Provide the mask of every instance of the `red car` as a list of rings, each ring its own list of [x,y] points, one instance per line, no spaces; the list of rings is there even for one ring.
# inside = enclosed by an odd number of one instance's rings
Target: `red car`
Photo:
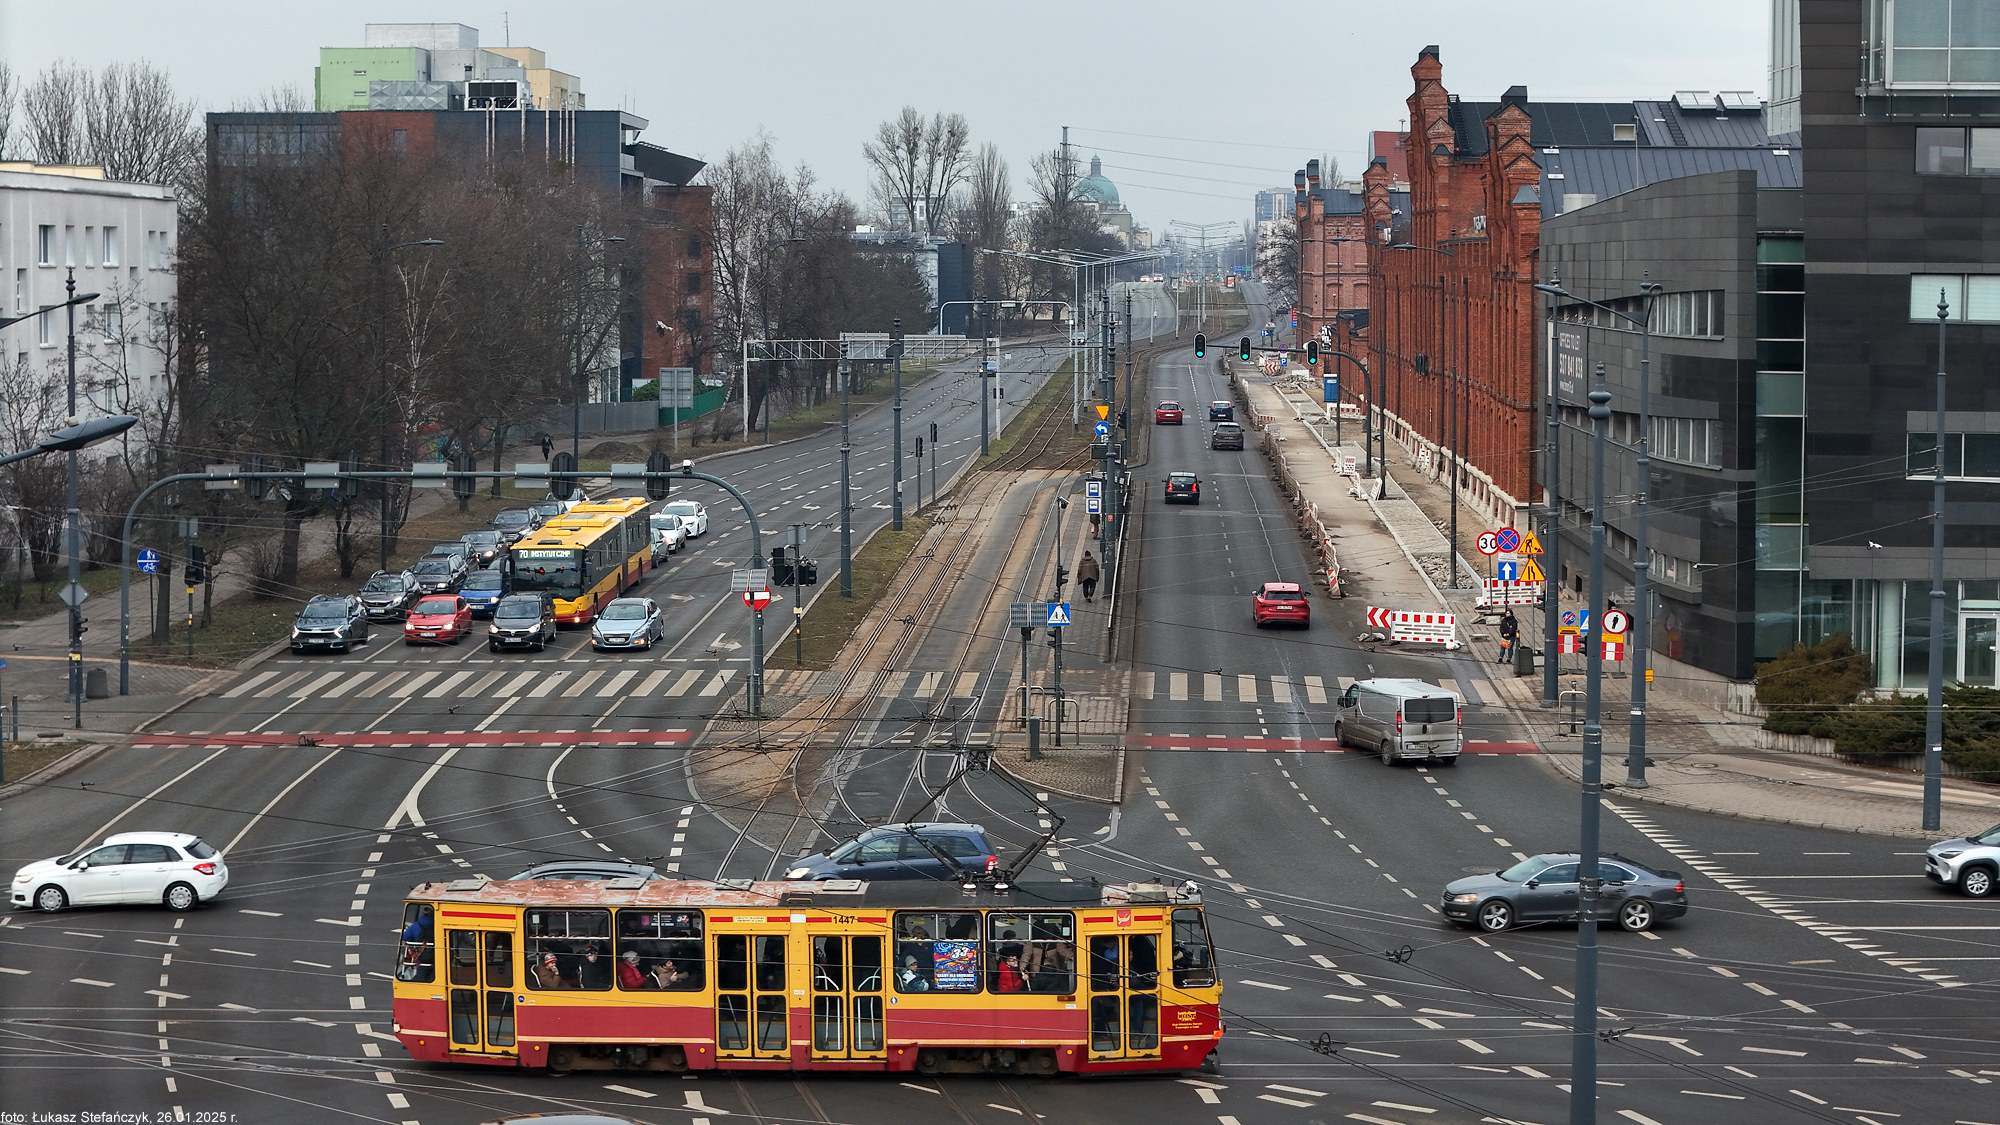
[[[1182,407],[1178,402],[1166,401],[1159,404],[1156,408],[1155,420],[1157,425],[1184,425],[1184,417]]]
[[[470,632],[472,617],[469,603],[457,594],[425,596],[413,606],[405,622],[404,637],[406,644],[431,643],[456,643]]]
[[[1253,615],[1256,626],[1260,628],[1271,622],[1292,622],[1304,627],[1309,627],[1309,605],[1304,591],[1299,584],[1286,582],[1267,582],[1254,595]]]

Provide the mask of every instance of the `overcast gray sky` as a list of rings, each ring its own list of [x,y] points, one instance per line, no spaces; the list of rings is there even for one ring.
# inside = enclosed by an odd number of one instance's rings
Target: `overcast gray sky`
[[[693,3],[680,0],[576,0],[522,4],[488,0],[301,2],[290,0],[104,0],[83,6],[50,0],[0,0],[0,52],[21,73],[67,56],[89,66],[143,57],[165,68],[205,109],[224,109],[267,88],[293,83],[308,91],[320,46],[360,46],[365,22],[457,22],[479,28],[482,45],[529,45],[545,50],[551,66],[580,76],[591,108],[625,108],[651,120],[645,140],[710,160],[764,129],[786,163],[808,163],[826,184],[865,199],[866,169],[859,149],[876,124],[906,105],[965,114],[975,142],[994,141],[1012,165],[1017,198],[1025,198],[1029,160],[1069,127],[1081,158],[1099,152],[1138,222],[1160,231],[1170,219],[1202,223],[1247,218],[1254,190],[1285,185],[1307,158],[1328,153],[1358,174],[1367,130],[1398,128],[1410,90],[1409,67],[1425,44],[1440,45],[1446,89],[1472,99],[1491,99],[1511,85],[1526,84],[1533,100],[1617,100],[1667,96],[1677,89],[1768,91],[1768,4],[1750,0],[1686,0],[1670,6],[1563,0],[1527,4],[1486,0],[1268,0],[1247,5],[1198,0],[1013,0],[976,4],[859,0]]]

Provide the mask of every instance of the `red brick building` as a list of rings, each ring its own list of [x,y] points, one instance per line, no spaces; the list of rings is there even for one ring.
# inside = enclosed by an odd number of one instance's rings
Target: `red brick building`
[[[1370,358],[1389,413],[1388,431],[1435,471],[1443,462],[1461,466],[1460,490],[1469,504],[1502,513],[1535,495],[1534,452],[1538,446],[1535,344],[1539,312],[1534,289],[1541,217],[1539,182],[1525,88],[1515,87],[1480,121],[1465,120],[1458,99],[1444,89],[1437,47],[1426,47],[1411,70],[1407,214],[1401,214],[1390,189],[1394,176],[1383,160],[1374,160],[1363,175],[1365,224],[1376,235],[1364,244],[1373,281],[1367,290]]]
[[[1299,340],[1316,336],[1336,343],[1346,337],[1337,320],[1340,312],[1367,309],[1370,268],[1367,248],[1368,226],[1361,195],[1343,188],[1321,185],[1319,160],[1312,160],[1295,178],[1294,215],[1299,240],[1298,277]]]
[[[644,215],[639,334],[644,339],[635,380],[656,379],[660,367],[692,367],[698,379],[711,377],[715,369],[713,258],[713,189],[709,186],[654,186]]]

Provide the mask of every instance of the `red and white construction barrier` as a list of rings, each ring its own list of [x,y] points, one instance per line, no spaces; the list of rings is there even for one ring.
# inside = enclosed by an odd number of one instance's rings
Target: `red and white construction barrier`
[[[1400,642],[1438,643],[1454,649],[1459,647],[1456,631],[1456,615],[1432,612],[1403,611],[1371,606],[1366,609],[1366,619],[1371,627],[1386,630],[1392,640]]]

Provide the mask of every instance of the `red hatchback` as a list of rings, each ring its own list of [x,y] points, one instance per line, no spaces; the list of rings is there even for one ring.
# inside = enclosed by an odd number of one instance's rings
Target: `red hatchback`
[[[1160,403],[1156,408],[1156,425],[1184,425],[1184,414],[1181,406],[1178,402],[1166,401]]]
[[[1298,583],[1270,582],[1264,584],[1254,596],[1253,616],[1256,626],[1260,628],[1271,622],[1291,622],[1309,628],[1309,605],[1305,593]]]
[[[425,596],[413,606],[405,622],[404,636],[406,644],[431,643],[456,643],[470,632],[472,617],[469,603],[458,594]]]

